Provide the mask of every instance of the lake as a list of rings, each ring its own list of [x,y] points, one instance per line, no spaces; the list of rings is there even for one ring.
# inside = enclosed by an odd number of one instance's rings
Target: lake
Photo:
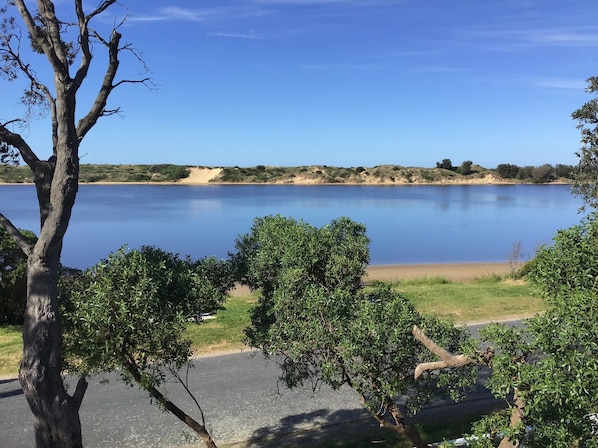
[[[238,235],[248,232],[255,217],[278,214],[304,220],[316,226],[324,225],[343,215],[366,225],[369,238],[372,264],[445,263],[456,262],[506,262],[512,254],[514,245],[520,243],[524,258],[531,257],[536,248],[543,244],[549,244],[556,231],[578,223],[581,219],[578,209],[582,204],[581,200],[571,195],[567,185],[491,185],[443,186],[418,185],[398,186],[371,186],[221,185],[193,186],[179,185],[81,185],[63,248],[63,264],[86,269],[124,244],[134,247],[154,245],[166,250],[195,258],[210,255],[225,258],[228,252],[234,250],[234,242]],[[34,187],[21,185],[2,185],[0,189],[0,211],[18,227],[40,232]]]

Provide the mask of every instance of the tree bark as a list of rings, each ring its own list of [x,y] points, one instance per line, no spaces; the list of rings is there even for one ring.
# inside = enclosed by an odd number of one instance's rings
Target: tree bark
[[[0,224],[5,227],[28,256],[27,299],[23,330],[23,355],[19,375],[22,388],[33,414],[37,447],[68,448],[82,446],[81,427],[78,412],[87,384],[84,378],[80,380],[72,397],[67,393],[61,377],[61,336],[60,313],[57,297],[57,285],[63,239],[69,223],[78,187],[80,142],[101,116],[109,115],[105,108],[109,95],[116,86],[126,82],[144,82],[148,80],[114,82],[119,65],[119,51],[129,48],[119,46],[121,35],[114,29],[108,41],[94,35],[108,50],[105,73],[91,110],[76,124],[76,95],[88,73],[92,58],[89,21],[106,10],[118,0],[102,0],[94,11],[85,14],[82,0],[74,0],[78,29],[78,38],[69,34],[68,39],[78,43],[79,49],[73,48],[63,40],[66,22],[58,20],[53,0],[36,0],[33,13],[27,0],[15,0],[9,3],[17,9],[26,27],[29,39],[36,49],[42,51],[52,69],[55,93],[37,75],[20,54],[21,32],[15,33],[10,26],[3,28],[2,61],[25,77],[32,84],[29,92],[46,100],[51,114],[52,156],[46,161],[40,159],[20,135],[0,124],[0,141],[17,149],[23,160],[33,170],[40,214],[40,233],[36,244],[32,248],[8,220],[0,214]],[[70,76],[70,68],[78,53],[80,63],[74,78]],[[25,99],[24,103],[29,106],[36,105]]]
[[[80,421],[78,413],[86,386],[79,384],[74,398],[67,393],[62,378],[62,344],[60,312],[57,294],[57,288],[63,239],[68,227],[78,188],[78,142],[74,125],[75,96],[68,82],[57,86],[58,102],[57,113],[59,133],[58,144],[54,149],[54,155],[46,161],[39,161],[32,166],[40,214],[40,235],[28,257],[27,288],[27,300],[23,330],[23,355],[19,376],[23,391],[33,413],[36,444],[37,448],[78,448],[83,446]]]
[[[367,406],[365,397],[361,395],[360,399],[363,406],[370,411],[371,415],[376,419],[381,427],[392,431],[407,439],[417,448],[427,448],[428,444],[422,439],[418,431],[414,428],[406,423],[402,413],[394,401],[390,398],[387,399],[384,405],[385,411],[388,411],[395,423],[389,421],[381,414],[372,410]]]
[[[77,388],[77,398],[71,397],[65,389],[61,374],[61,347],[60,324],[56,292],[58,255],[55,255],[49,266],[37,257],[30,256],[28,263],[28,297],[23,330],[24,351],[19,376],[23,391],[33,414],[36,445],[39,448],[82,448],[81,426],[78,413],[86,382],[82,379]]]

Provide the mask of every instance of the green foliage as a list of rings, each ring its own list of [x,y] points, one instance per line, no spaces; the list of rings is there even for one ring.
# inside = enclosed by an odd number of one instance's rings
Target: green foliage
[[[544,183],[549,182],[554,179],[554,174],[555,170],[553,166],[549,164],[545,164],[540,166],[532,168],[532,180],[536,183]]]
[[[223,167],[220,175],[210,182],[245,183],[293,183],[302,178],[314,183],[387,183],[396,184],[426,182],[444,182],[448,179],[458,182],[462,176],[481,178],[493,172],[506,179],[516,179],[522,182],[541,182],[550,181],[556,178],[572,178],[575,170],[572,166],[560,164],[552,168],[549,173],[545,171],[550,165],[520,167],[512,164],[501,164],[494,170],[489,170],[474,164],[470,165],[471,161],[464,161],[457,169],[451,165],[451,170],[441,170],[430,168],[408,168],[397,165],[380,165],[373,168],[358,167],[354,168],[323,166],[279,167],[261,165],[245,168],[237,167]],[[108,165],[82,164],[80,168],[80,179],[81,183],[110,182],[124,183],[131,182],[174,182],[189,176],[189,169],[185,166],[167,164],[153,165]],[[2,165],[0,160],[0,182],[17,183],[29,183],[33,182],[31,170],[26,166],[12,166]],[[436,167],[442,167],[444,163],[438,162]]]
[[[492,362],[492,374],[488,386],[497,397],[509,400],[513,393],[518,393],[524,404],[524,421],[515,427],[509,427],[508,417],[492,416],[484,418],[476,427],[477,435],[502,433],[520,439],[526,438],[525,446],[530,448],[595,447],[598,441],[593,434],[591,422],[587,415],[598,411],[598,363],[595,354],[598,349],[598,309],[594,295],[573,293],[558,306],[553,306],[546,313],[529,320],[526,328],[520,329],[497,324],[488,326],[480,332],[482,340],[491,344],[498,349]],[[525,424],[533,428],[533,433],[526,437],[524,428]],[[492,446],[486,442],[479,441],[474,447]]]
[[[473,163],[472,161],[468,160],[467,161],[463,161],[461,165],[458,170],[459,173],[463,175],[467,175],[470,174]]]
[[[16,166],[12,164],[0,164],[0,182],[11,183],[29,183],[33,182],[33,175],[30,168],[27,166]]]
[[[120,183],[135,182],[175,182],[189,176],[189,168],[185,166],[169,164],[147,165],[108,165],[82,164],[80,167],[80,182],[84,183],[105,182],[116,182]],[[0,179],[4,176],[0,170]]]
[[[539,249],[534,259],[529,262],[525,269],[528,278],[540,287],[546,297],[550,299],[565,297],[572,293],[580,291],[598,295],[598,216],[593,213],[582,220],[580,224],[564,230],[559,230],[553,239],[554,243],[550,246],[545,246]]]
[[[189,176],[189,169],[184,166],[168,164],[163,164],[159,165],[149,165],[149,171],[154,178],[158,177],[162,180],[167,181],[176,181]]]
[[[438,277],[427,277],[420,281],[415,279],[392,284],[399,294],[408,297],[420,313],[427,314],[433,312],[436,316],[461,322],[488,320],[532,315],[543,310],[542,301],[531,296],[533,286],[525,282],[500,281],[496,283],[493,278],[482,278],[469,283],[450,282],[441,280],[437,283]],[[258,292],[247,295],[228,297],[224,306],[216,312],[216,319],[203,321],[200,325],[188,322],[185,334],[192,342],[191,348],[194,353],[209,353],[243,349],[245,336],[244,330],[250,325],[249,311],[255,304]],[[4,334],[0,326],[0,374],[15,374],[18,370],[18,362],[22,354],[22,341],[21,328],[15,326],[12,333],[8,329]],[[8,346],[4,345],[3,337],[16,340],[18,344]],[[62,282],[73,278],[76,273],[72,273],[65,277],[63,272]],[[430,440],[440,440],[438,437]]]
[[[503,178],[516,178],[519,170],[518,166],[514,164],[499,164],[496,169],[497,174]]]
[[[444,169],[451,171],[455,170],[454,169],[453,165],[451,160],[447,158],[448,159],[443,159],[442,162],[437,162],[436,165],[437,168]]]
[[[516,179],[527,182],[540,183],[545,183],[553,181],[560,178],[571,179],[574,174],[574,167],[570,166],[570,165],[558,164],[554,167],[549,164],[545,164],[538,166],[527,166],[521,167],[514,164],[499,164],[496,169],[496,173],[501,177],[505,179]]]
[[[27,281],[26,276],[27,272],[27,257],[4,228],[0,226],[0,324],[22,324],[26,300]],[[34,244],[37,238],[33,232],[26,230],[20,230],[30,244]]]
[[[281,378],[290,388],[309,383],[316,385],[322,382],[336,389],[346,383],[363,397],[365,405],[374,416],[378,411],[399,405],[393,400],[400,395],[405,399],[401,405],[406,412],[413,412],[438,392],[437,386],[454,392],[471,378],[466,375],[457,376],[452,372],[428,376],[415,382],[412,372],[418,363],[428,358],[428,351],[410,334],[415,323],[450,349],[457,349],[467,339],[464,330],[456,328],[450,323],[420,316],[408,299],[382,284],[363,289],[362,280],[369,258],[368,241],[364,226],[342,217],[319,229],[304,222],[276,215],[255,220],[250,233],[237,240],[237,253],[232,256],[240,279],[261,294],[251,314],[251,324],[246,333],[249,345],[262,350],[266,357],[281,359]]]
[[[587,79],[588,84],[586,92],[595,96],[573,113],[572,118],[578,121],[577,127],[580,131],[581,135],[581,147],[576,154],[579,160],[573,186],[573,192],[582,197],[587,204],[592,207],[598,206],[598,98],[598,75]]]
[[[213,311],[223,304],[229,289],[233,286],[231,273],[228,264],[211,258],[195,261],[181,259],[176,255],[148,246],[136,250],[121,249],[68,283],[63,281],[60,295],[65,329],[64,346],[68,368],[83,374],[102,371],[119,370],[126,381],[137,381],[144,388],[156,386],[163,381],[163,369],[169,366],[179,368],[186,363],[190,355],[190,341],[183,337],[188,316]],[[136,379],[132,371],[140,372],[141,380]]]
[[[545,312],[529,320],[524,328],[520,329],[497,325],[490,326],[480,332],[481,337],[497,349],[492,365],[493,371],[489,386],[495,395],[507,399],[514,391],[521,398],[524,408],[524,423],[534,429],[525,447],[597,447],[598,443],[587,415],[598,411],[598,362],[596,356],[598,348],[598,308],[596,300],[598,285],[596,278],[598,271],[598,226],[596,215],[592,214],[583,220],[581,224],[557,233],[552,246],[543,247],[526,267],[527,276],[540,288],[549,305]],[[479,425],[486,431],[499,432],[515,431],[518,439],[524,436],[521,426],[509,429],[506,421],[492,417]]]

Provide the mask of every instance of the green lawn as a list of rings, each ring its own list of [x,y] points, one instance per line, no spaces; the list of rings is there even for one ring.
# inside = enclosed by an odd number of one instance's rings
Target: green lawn
[[[527,317],[542,311],[542,302],[534,293],[533,287],[524,281],[487,277],[467,283],[452,283],[440,278],[426,278],[392,283],[393,288],[412,300],[418,310],[424,313],[432,313],[440,317],[452,318],[456,323],[480,322],[510,318]],[[248,311],[257,298],[254,294],[242,297],[231,297],[224,308],[217,313],[216,319],[206,321],[200,324],[189,323],[188,328],[188,335],[193,342],[193,349],[196,354],[203,354],[229,351],[243,348],[243,329],[249,325]],[[22,349],[20,327],[0,327],[0,375],[9,375],[16,374]]]
[[[457,323],[476,322],[484,322],[512,318],[529,317],[543,310],[543,303],[532,285],[522,280],[503,279],[495,276],[488,276],[467,283],[449,282],[441,278],[426,278],[394,283],[393,287],[411,300],[419,311],[425,314],[433,314],[440,317],[449,318]]]
[[[21,328],[16,326],[0,326],[0,375],[16,374],[22,351],[22,343]]]

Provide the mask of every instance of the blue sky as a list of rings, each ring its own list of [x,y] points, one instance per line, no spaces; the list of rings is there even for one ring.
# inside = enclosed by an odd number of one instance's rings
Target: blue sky
[[[430,166],[447,157],[456,165],[467,159],[491,168],[503,162],[524,165],[576,163],[574,154],[579,145],[579,133],[569,115],[591,97],[584,92],[586,78],[598,74],[598,2],[591,0],[224,0],[187,1],[123,0],[128,9],[114,8],[109,11],[117,17],[129,16],[120,30],[125,40],[141,51],[157,89],[150,90],[139,85],[127,85],[114,91],[109,107],[122,107],[122,115],[102,119],[85,139],[81,148],[82,163],[171,163],[208,166],[303,165],[373,166],[380,164]],[[9,119],[16,108],[17,84],[0,83],[1,119]],[[37,148],[48,148],[48,122],[36,121],[24,135]],[[132,79],[143,75],[140,65],[130,57],[122,62],[121,77]],[[80,116],[97,88],[94,72],[78,104]],[[105,15],[97,26],[111,25],[116,17]],[[95,64],[102,64],[103,50],[96,45]],[[58,12],[71,5],[70,1],[59,1]]]

